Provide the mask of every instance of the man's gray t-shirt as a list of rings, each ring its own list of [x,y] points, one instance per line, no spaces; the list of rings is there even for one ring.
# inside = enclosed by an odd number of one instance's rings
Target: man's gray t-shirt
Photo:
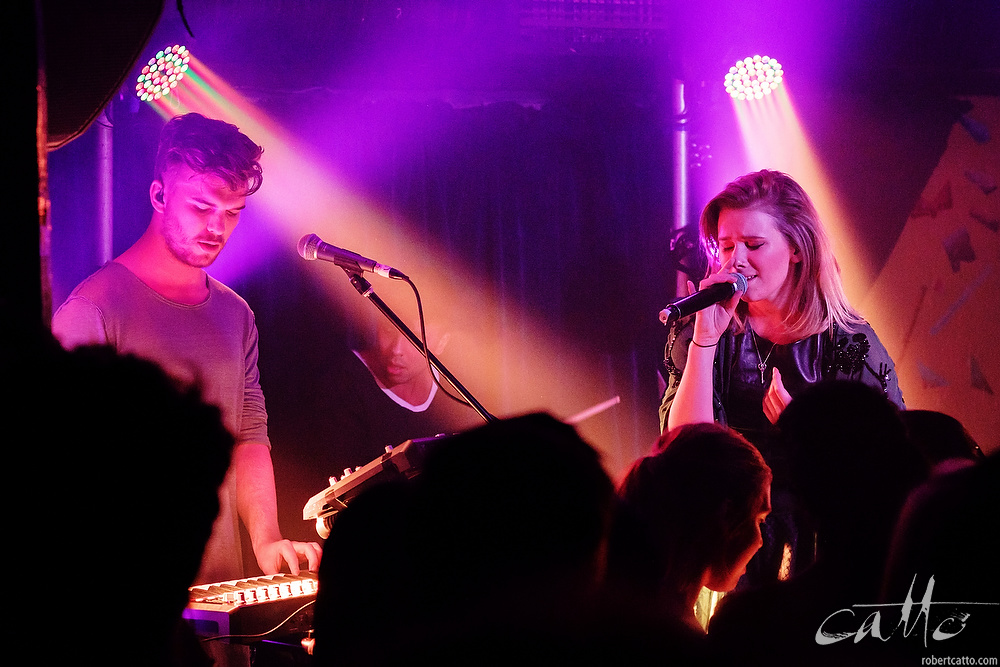
[[[269,446],[266,411],[257,368],[258,336],[253,312],[239,295],[215,279],[208,277],[209,297],[198,305],[178,304],[162,297],[123,265],[112,261],[83,281],[53,315],[52,332],[67,350],[85,344],[107,344],[121,354],[130,354],[156,362],[180,381],[197,383],[205,402],[219,407],[225,424],[238,443],[261,443]],[[197,583],[224,581],[242,577],[242,558],[232,482],[228,480],[220,494],[221,509],[205,554]]]

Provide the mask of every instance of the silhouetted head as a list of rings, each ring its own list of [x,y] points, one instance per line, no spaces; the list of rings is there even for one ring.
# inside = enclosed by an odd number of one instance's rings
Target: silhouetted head
[[[828,381],[811,386],[795,397],[781,415],[777,423],[781,438],[790,454],[794,490],[817,525],[821,551],[824,546],[839,549],[858,549],[862,543],[881,548],[909,491],[926,477],[927,467],[917,449],[909,442],[898,410],[880,390],[854,381]]]
[[[228,469],[233,441],[216,407],[203,403],[198,389],[178,384],[155,364],[135,357],[119,355],[109,347],[80,347],[68,352],[43,341],[40,346],[24,351],[24,360],[8,368],[5,377],[16,389],[9,403],[14,414],[36,426],[33,436],[12,454],[11,461],[23,484],[37,497],[29,505],[35,521],[29,532],[18,535],[30,544],[49,544],[58,557],[53,565],[61,575],[32,577],[31,594],[44,601],[59,600],[53,621],[59,623],[58,640],[44,648],[55,654],[64,649],[77,653],[80,644],[107,630],[108,619],[121,614],[126,597],[138,595],[144,600],[132,613],[134,624],[100,662],[111,665],[134,661],[152,665],[163,659],[169,639],[179,621],[219,509],[218,490]],[[88,593],[66,594],[71,580],[81,576],[99,580]],[[122,587],[122,595],[96,591],[104,584]]]
[[[700,589],[703,584],[720,591],[732,590],[761,543],[760,524],[770,511],[771,471],[756,448],[733,430],[714,424],[693,424],[680,427],[661,436],[652,453],[634,464],[619,487],[623,523],[618,524],[612,544],[609,559],[614,576],[665,594],[685,597]]]
[[[417,477],[396,480],[365,490],[337,515],[324,550],[316,615],[316,657],[324,664],[410,664],[466,646],[477,659],[507,648],[495,643],[544,634],[584,612],[598,590],[602,569],[605,539],[614,496],[613,487],[596,451],[570,426],[542,413],[494,421],[460,434],[432,441]],[[393,638],[383,642],[388,627]]]
[[[955,418],[940,412],[928,410],[904,410],[900,414],[910,440],[923,455],[928,464],[932,467],[949,459],[980,460],[985,456],[975,440],[964,426]]]
[[[419,481],[426,532],[436,552],[434,558],[445,578],[462,578],[483,590],[499,590],[528,581],[552,582],[570,577],[594,577],[613,498],[613,486],[595,450],[579,436],[574,428],[546,414],[532,414],[493,422],[446,439],[430,451]]]

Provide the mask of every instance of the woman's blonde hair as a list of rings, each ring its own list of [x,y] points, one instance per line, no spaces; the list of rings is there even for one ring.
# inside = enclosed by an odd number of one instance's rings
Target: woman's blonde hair
[[[800,185],[785,173],[771,170],[763,170],[744,175],[731,182],[705,206],[700,219],[700,230],[706,251],[712,256],[718,257],[718,225],[722,210],[754,209],[767,213],[775,219],[778,229],[802,260],[792,266],[793,283],[789,300],[790,306],[784,324],[796,338],[803,338],[827,330],[834,322],[846,331],[854,331],[864,320],[849,303],[841,280],[840,271],[830,243],[812,201]],[[734,325],[739,332],[744,329],[748,306],[742,301],[737,307]]]

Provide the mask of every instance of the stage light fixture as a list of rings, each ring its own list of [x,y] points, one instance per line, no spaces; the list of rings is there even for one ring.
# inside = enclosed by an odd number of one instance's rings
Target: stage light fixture
[[[190,54],[187,48],[181,45],[174,45],[164,49],[151,58],[143,68],[136,82],[136,94],[139,99],[145,101],[154,101],[170,93],[184,77],[189,68]]]
[[[783,78],[782,66],[774,59],[767,56],[756,55],[738,61],[731,67],[725,77],[725,89],[734,99],[743,100],[760,99],[769,94],[779,86]]]

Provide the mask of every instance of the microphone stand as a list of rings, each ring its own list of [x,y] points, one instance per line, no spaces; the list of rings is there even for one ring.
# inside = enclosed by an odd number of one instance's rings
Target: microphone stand
[[[371,284],[357,272],[345,268],[351,283],[359,294],[371,301],[378,309],[427,359],[430,363],[456,390],[480,416],[488,423],[497,419],[489,413],[434,355],[424,347],[423,343],[373,290]]]

